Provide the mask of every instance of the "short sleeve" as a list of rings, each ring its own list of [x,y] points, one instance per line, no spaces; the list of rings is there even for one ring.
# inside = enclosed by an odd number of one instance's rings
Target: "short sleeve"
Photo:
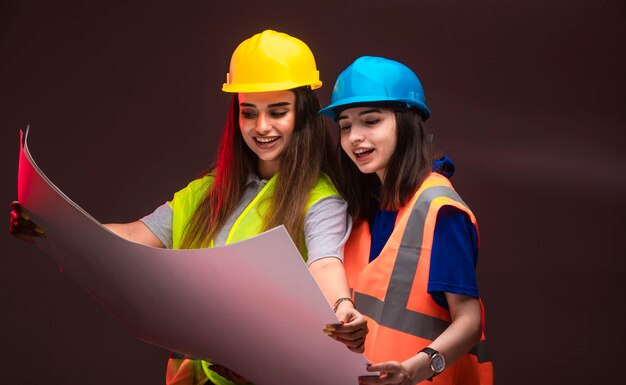
[[[444,292],[466,295],[477,298],[479,297],[475,271],[477,262],[478,244],[476,230],[466,213],[452,206],[444,206],[438,211],[432,248],[428,288],[428,292],[441,307],[448,308]]]
[[[347,203],[342,199],[336,196],[331,196],[320,200],[312,205],[306,213],[304,223],[304,228],[305,238],[308,255],[307,265],[315,261],[327,257],[333,257],[343,260],[343,255],[344,247],[350,233],[352,225],[352,221],[347,212]]]
[[[160,206],[152,213],[140,219],[159,240],[168,248],[172,248],[172,224],[173,212],[169,202],[167,202]]]

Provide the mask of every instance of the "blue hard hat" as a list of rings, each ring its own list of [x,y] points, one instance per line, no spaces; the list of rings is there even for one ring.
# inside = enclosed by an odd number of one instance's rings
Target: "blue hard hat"
[[[333,88],[330,105],[320,110],[320,112],[336,119],[336,112],[346,108],[374,102],[397,102],[405,104],[409,107],[416,107],[422,114],[425,121],[431,114],[425,103],[425,95],[421,84],[416,74],[408,67],[396,61],[380,57],[362,56],[356,60],[339,75]]]

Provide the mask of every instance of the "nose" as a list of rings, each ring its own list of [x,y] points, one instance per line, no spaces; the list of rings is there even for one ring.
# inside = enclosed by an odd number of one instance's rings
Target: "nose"
[[[360,143],[364,140],[363,132],[358,125],[353,125],[350,129],[350,131],[348,137],[349,142],[353,145],[356,145]]]
[[[265,112],[261,112],[258,116],[256,127],[256,131],[260,133],[261,134],[266,134],[270,131],[272,126],[271,124],[271,120]]]

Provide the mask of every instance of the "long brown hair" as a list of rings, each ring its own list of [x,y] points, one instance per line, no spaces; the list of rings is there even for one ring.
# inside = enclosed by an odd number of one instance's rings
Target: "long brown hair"
[[[320,172],[332,173],[333,169],[329,156],[331,152],[331,140],[325,121],[318,113],[320,106],[316,95],[308,86],[290,90],[295,94],[295,115],[294,130],[280,160],[280,164],[274,191],[269,204],[268,216],[264,220],[264,230],[283,224],[296,244],[302,245],[305,213],[305,208],[309,194],[315,184]],[[224,225],[226,221],[235,209],[244,191],[248,173],[256,172],[258,157],[248,147],[243,140],[239,125],[239,106],[237,93],[232,98],[230,109],[220,143],[215,167],[208,173],[214,176],[212,186],[205,194],[185,229],[180,248],[195,248],[206,247]]]
[[[385,210],[399,210],[420,187],[432,168],[433,150],[424,128],[424,122],[418,110],[413,108],[409,109],[394,105],[372,103],[367,105],[374,105],[384,108],[393,108],[395,112],[397,140],[395,149],[387,165],[383,184],[375,173],[367,174],[362,173],[341,147],[340,143],[337,148],[339,165],[337,179],[338,188],[348,203],[350,212],[356,220],[361,219],[371,219],[379,207]]]

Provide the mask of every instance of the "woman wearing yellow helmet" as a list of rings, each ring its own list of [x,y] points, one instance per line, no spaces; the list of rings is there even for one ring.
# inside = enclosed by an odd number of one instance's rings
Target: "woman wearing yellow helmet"
[[[342,323],[326,329],[327,334],[343,342],[353,351],[362,353],[367,329],[365,318],[356,311],[352,302],[342,262],[344,245],[351,228],[347,207],[330,178],[330,137],[323,119],[318,113],[320,106],[313,90],[321,86],[313,55],[305,43],[286,34],[268,30],[243,41],[233,53],[223,90],[233,95],[215,166],[203,177],[193,181],[153,213],[138,221],[122,224],[107,224],[108,228],[126,239],[156,247],[195,248],[219,246],[251,237],[279,225],[284,225],[306,261],[311,273]],[[212,384],[225,385],[247,381],[228,369],[174,353],[168,365],[167,384]],[[13,215],[12,228],[13,235],[23,235],[28,227],[20,223],[20,215]]]
[[[141,222],[157,234],[172,232],[171,246],[175,248],[193,248],[220,245],[244,239],[283,223],[307,262],[311,272],[330,304],[336,304],[337,317],[346,324],[337,328],[334,336],[342,340],[352,350],[362,352],[366,328],[364,318],[355,310],[351,301],[340,301],[350,295],[342,263],[342,247],[350,226],[346,213],[347,206],[326,174],[329,170],[330,138],[323,119],[318,115],[319,103],[313,90],[321,86],[313,55],[304,42],[285,34],[269,30],[245,40],[234,51],[223,90],[233,94],[230,110],[219,149],[216,165],[205,177],[195,181],[175,195],[172,201]],[[243,382],[242,378],[221,366],[202,364],[190,358],[172,357],[168,369],[168,384],[206,383],[231,384],[227,379]],[[163,226],[161,218],[171,210],[173,219]]]

